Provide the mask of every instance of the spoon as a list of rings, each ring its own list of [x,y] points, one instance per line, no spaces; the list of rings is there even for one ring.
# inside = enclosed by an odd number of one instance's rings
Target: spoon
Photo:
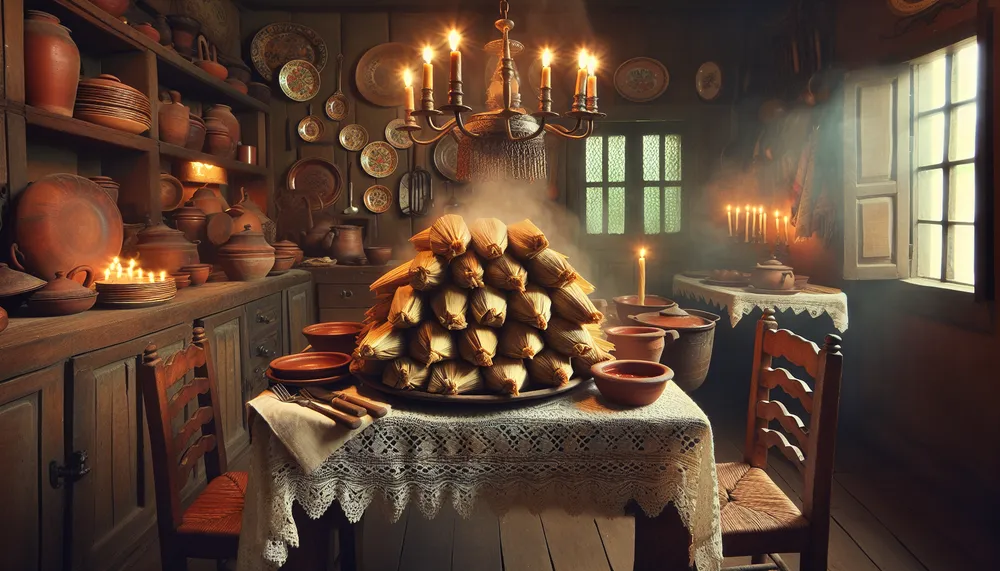
[[[359,208],[353,204],[353,181],[349,185],[349,205],[343,212],[343,214],[348,215],[354,215],[359,212]]]

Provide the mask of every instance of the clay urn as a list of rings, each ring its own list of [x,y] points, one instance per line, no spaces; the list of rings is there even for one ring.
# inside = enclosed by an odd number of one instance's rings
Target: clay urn
[[[233,224],[234,228],[242,228],[249,225],[254,231],[263,233],[262,225],[258,216],[249,209],[239,204],[237,204],[226,211],[233,219]]]
[[[207,215],[217,213],[221,213],[229,207],[213,189],[207,187],[203,187],[196,190],[193,194],[191,199],[197,208]]]
[[[226,68],[217,61],[217,50],[214,46],[210,46],[208,41],[203,35],[199,35],[197,40],[198,44],[198,50],[197,59],[194,60],[195,65],[216,78],[224,81],[228,76],[228,72]]]
[[[239,122],[232,112],[230,106],[221,104],[217,104],[208,109],[205,113],[206,121],[210,118],[219,120],[225,125],[231,140],[231,153],[230,158],[236,157],[236,148],[238,143],[241,139],[241,127]]]
[[[141,23],[137,24],[133,24],[133,26],[136,30],[150,38],[153,42],[160,43],[160,36],[159,32],[152,24],[148,23]]]
[[[24,23],[24,42],[25,100],[27,104],[55,114],[68,117],[72,117],[79,83],[81,61],[79,49],[70,36],[70,30],[60,24],[59,18],[47,13],[28,9]]]
[[[792,268],[783,264],[775,258],[758,264],[751,272],[750,279],[750,284],[754,289],[771,290],[789,290],[795,288],[795,276]]]
[[[621,360],[634,360],[659,362],[666,344],[675,341],[679,338],[679,332],[672,330],[665,330],[654,327],[634,326],[627,325],[612,327],[606,330],[607,339],[615,345],[614,356]]]
[[[178,53],[189,58],[195,55],[195,42],[201,28],[201,23],[192,18],[178,15],[171,15],[166,19],[169,23],[174,47]]]
[[[13,312],[20,307],[26,298],[33,292],[45,286],[46,282],[29,274],[12,269],[6,263],[0,263],[0,306],[9,312]]]
[[[212,129],[210,126],[207,130],[205,145],[205,150],[207,153],[220,158],[229,158],[231,150],[231,139],[227,130],[223,127]]]
[[[296,266],[302,262],[304,258],[304,252],[298,245],[291,241],[287,240],[283,240],[272,244],[276,251],[276,256],[283,255],[289,255],[293,256],[294,260],[293,266]]]
[[[161,223],[147,228],[138,234],[136,248],[138,254],[140,266],[148,270],[157,271],[177,272],[182,266],[199,263],[197,244],[186,239],[182,231],[169,228]]]
[[[183,146],[187,143],[190,130],[190,109],[181,103],[181,94],[171,89],[169,93],[170,101],[161,103],[158,113],[159,127],[159,136],[161,141],[174,145]]]
[[[186,148],[200,152],[204,148],[207,133],[205,123],[200,117],[190,114],[188,122],[188,130],[186,139],[184,145]]]
[[[207,224],[207,219],[205,213],[196,207],[193,201],[189,200],[181,207],[173,211],[171,215],[175,228],[183,232],[186,239],[192,242],[201,241],[205,240],[205,228]]]
[[[641,325],[629,317],[629,316],[645,312],[658,311],[678,306],[676,302],[664,297],[653,295],[646,295],[642,305],[638,304],[638,295],[627,295],[613,298],[616,308],[616,313],[620,322],[626,324]]]
[[[159,14],[154,21],[153,26],[158,33],[160,38],[159,40],[160,44],[167,47],[172,46],[172,32],[165,15]]]
[[[666,386],[667,382],[673,378],[674,372],[668,367],[655,362],[632,360],[613,360],[594,364],[591,369],[597,388],[605,399],[615,404],[626,406],[643,406],[651,404],[659,398]]]
[[[274,248],[267,244],[262,233],[254,230],[249,225],[245,225],[243,231],[234,234],[227,243],[218,250],[217,257],[219,262],[229,279],[235,281],[252,281],[265,278],[272,268],[275,261]]]
[[[59,316],[75,314],[89,310],[96,302],[98,293],[90,288],[94,280],[93,270],[88,266],[79,266],[67,273],[57,271],[54,278],[43,287],[33,292],[27,300],[28,310],[32,315],[41,316]],[[82,285],[73,279],[79,272],[83,272],[86,276]]]
[[[92,3],[106,12],[115,18],[119,18],[124,15],[128,8],[130,0],[91,0]]]
[[[671,368],[675,372],[674,380],[686,393],[698,389],[707,377],[712,358],[715,332],[718,316],[706,317],[707,312],[689,313],[685,310],[675,307],[657,312],[644,313],[631,317],[642,325],[673,331],[680,335],[672,342],[667,344],[660,359],[661,363]]]

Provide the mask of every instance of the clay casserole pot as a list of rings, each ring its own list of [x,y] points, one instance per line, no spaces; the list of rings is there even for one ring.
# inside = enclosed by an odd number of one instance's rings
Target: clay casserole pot
[[[219,262],[229,279],[233,281],[252,281],[265,278],[274,265],[275,259],[275,250],[266,242],[262,233],[254,230],[247,224],[242,232],[233,235],[225,245],[219,248],[217,256]]]
[[[667,382],[673,378],[674,374],[670,368],[659,363],[645,361],[615,360],[594,364],[591,369],[597,387],[603,397],[613,403],[626,406],[643,406],[651,404],[659,398],[666,386]]]
[[[61,316],[79,313],[89,310],[96,302],[98,294],[89,288],[95,279],[92,269],[86,265],[72,269],[68,274],[57,272],[56,277],[41,288],[31,294],[27,301],[29,311],[35,316]],[[72,279],[78,272],[83,272],[87,275],[83,285]]]
[[[29,274],[9,268],[7,264],[0,263],[0,306],[9,312],[18,309],[31,293],[45,286],[46,282]]]
[[[332,352],[352,353],[355,345],[356,338],[363,326],[360,322],[325,322],[311,325],[303,328],[302,333],[307,339],[314,350]]]
[[[791,267],[784,265],[776,259],[757,264],[751,273],[750,280],[750,285],[756,289],[773,290],[786,290],[795,288],[795,276]]]
[[[665,347],[660,362],[674,370],[675,374],[674,381],[686,392],[692,392],[701,386],[707,376],[711,362],[714,344],[714,339],[718,315],[713,319],[704,315],[708,312],[699,312],[697,316],[679,308],[657,312],[644,313],[633,317],[641,324],[662,329],[675,331],[679,334],[679,338]]]

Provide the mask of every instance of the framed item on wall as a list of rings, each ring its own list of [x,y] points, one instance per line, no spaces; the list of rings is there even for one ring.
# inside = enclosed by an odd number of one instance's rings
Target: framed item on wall
[[[924,11],[936,4],[941,0],[887,0],[889,6],[892,11],[902,16],[910,16]]]
[[[696,73],[695,84],[698,95],[705,101],[714,101],[719,95],[722,88],[722,73],[721,69],[717,63],[709,61],[702,64],[698,69]]]

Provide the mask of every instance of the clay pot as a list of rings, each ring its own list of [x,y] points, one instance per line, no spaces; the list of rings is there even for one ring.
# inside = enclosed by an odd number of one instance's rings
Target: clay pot
[[[24,24],[25,103],[52,113],[68,117],[72,117],[79,83],[81,61],[79,49],[70,37],[70,30],[59,24],[59,19],[52,15],[44,12],[28,10]]]
[[[192,242],[199,242],[205,240],[205,228],[207,224],[206,214],[196,207],[193,201],[189,200],[180,208],[173,211],[171,216],[174,223],[175,228],[183,232],[186,239]]]
[[[606,330],[607,339],[615,345],[614,356],[621,360],[633,360],[659,362],[666,344],[678,340],[679,332],[673,330],[667,331],[653,327],[631,326],[616,326]],[[665,338],[669,336],[669,341]]]
[[[392,247],[376,246],[364,248],[365,257],[370,265],[379,266],[386,265],[391,259],[393,251]]]
[[[229,158],[232,149],[231,138],[226,130],[224,128],[216,130],[208,130],[206,137],[206,151],[210,154],[222,158]]]
[[[197,58],[194,62],[194,64],[211,75],[223,81],[228,77],[228,72],[224,66],[218,63],[217,54],[217,48],[210,46],[207,39],[203,35],[199,35],[197,40],[198,44],[198,51]]]
[[[208,242],[215,246],[220,246],[228,242],[234,231],[233,217],[225,212],[219,212],[207,215],[207,219],[205,233]]]
[[[197,208],[207,215],[221,213],[228,208],[228,204],[212,189],[207,187],[203,187],[196,190],[193,194],[191,200]]]
[[[56,277],[40,289],[32,293],[27,301],[29,312],[37,316],[60,316],[74,314],[89,310],[96,302],[98,294],[90,288],[94,280],[93,270],[88,266],[79,266],[68,273],[56,272]],[[83,285],[73,280],[74,275],[83,271],[86,275]]]
[[[329,352],[337,352],[349,354],[353,352],[357,336],[364,325],[358,322],[327,322],[310,325],[302,329],[302,333],[307,339],[314,351]]]
[[[226,83],[235,89],[239,92],[243,94],[248,94],[248,87],[243,81],[230,77],[225,80]]]
[[[269,103],[271,98],[271,91],[268,85],[258,82],[247,82],[248,91],[248,95],[264,103]]]
[[[138,240],[137,237],[138,233],[145,229],[147,225],[142,223],[135,224],[123,224],[124,235],[122,248],[120,252],[120,258],[134,258],[137,254],[135,247]]]
[[[626,406],[643,406],[651,404],[659,398],[666,386],[667,382],[674,377],[674,372],[668,367],[656,362],[629,360],[614,360],[594,364],[591,369],[597,387],[603,397],[613,403]]]
[[[0,263],[0,306],[9,312],[18,309],[31,293],[45,286],[46,282],[31,275],[11,268],[6,263]]]
[[[157,29],[152,25],[148,23],[142,23],[138,24],[134,24],[133,26],[136,30],[145,35],[158,44],[160,41],[160,35]]]
[[[795,276],[791,267],[784,265],[776,259],[772,259],[762,263],[758,263],[755,268],[751,271],[750,284],[754,289],[777,290],[787,290],[795,288]]]
[[[8,313],[0,306],[0,332],[3,332],[7,327],[9,323]]]
[[[267,244],[262,233],[254,230],[247,224],[243,231],[233,235],[227,244],[219,248],[217,257],[219,262],[229,279],[235,281],[251,281],[263,279],[274,266],[274,248]]]
[[[191,285],[190,273],[185,272],[174,272],[169,275],[174,279],[176,287],[179,290]]]
[[[638,295],[627,295],[613,298],[616,308],[616,313],[620,322],[624,324],[642,325],[628,317],[641,313],[653,311],[658,311],[678,306],[676,302],[664,297],[653,295],[645,295],[644,305],[638,305]]]
[[[181,103],[181,93],[169,90],[170,102],[161,102],[158,113],[159,127],[159,137],[161,141],[178,146],[183,146],[187,144],[191,127],[190,120],[190,109]]]
[[[323,248],[331,258],[337,259],[339,263],[357,262],[364,257],[362,226],[334,225],[323,240]]]
[[[195,55],[195,41],[200,31],[201,25],[197,20],[185,16],[171,15],[167,19],[170,25],[173,43],[175,50],[180,54],[189,58]]]
[[[227,69],[229,78],[237,80],[247,85],[251,80],[251,69],[243,62],[238,60],[224,62],[224,64]]]
[[[161,14],[156,16],[153,26],[157,31],[160,37],[159,41],[162,46],[172,46],[172,32],[165,16]]]
[[[209,264],[193,264],[181,267],[180,271],[189,274],[191,285],[196,286],[204,285],[212,271],[212,266]]]
[[[157,224],[146,229],[138,234],[136,248],[138,254],[140,266],[148,270],[157,271],[165,270],[169,273],[177,272],[182,266],[199,263],[197,244],[187,240],[182,231],[172,229],[162,224]]]
[[[225,212],[233,219],[233,228],[243,228],[248,226],[256,232],[263,232],[262,224],[259,217],[251,210],[239,204],[236,204]]]
[[[679,335],[678,339],[665,347],[660,362],[674,370],[676,383],[686,392],[692,392],[701,386],[707,376],[711,362],[716,324],[719,318],[712,319],[701,316],[707,312],[698,312],[702,315],[691,314],[677,307],[659,312],[644,313],[633,317],[641,324],[663,329],[676,331]]]
[[[91,0],[92,3],[106,12],[115,18],[120,18],[127,10],[129,6],[129,0]]]
[[[217,104],[205,111],[206,124],[211,119],[218,119],[226,128],[231,140],[231,153],[228,158],[235,158],[237,145],[241,138],[241,127],[239,122],[236,117],[232,114],[231,107],[227,105]]]
[[[285,273],[291,269],[296,258],[292,255],[278,255],[276,252],[274,265],[268,275],[280,275]]]
[[[200,118],[190,113],[188,121],[188,130],[184,145],[186,148],[200,152],[204,148],[206,136],[206,127],[204,121]]]
[[[299,244],[303,250],[305,254],[311,257],[321,257],[327,255],[324,245],[325,238],[331,233],[333,224],[332,222],[321,222],[314,225],[307,231],[301,231]]]
[[[276,256],[289,255],[293,256],[294,259],[293,266],[296,266],[301,263],[304,258],[304,253],[295,243],[288,240],[284,240],[272,244],[276,251]]]

